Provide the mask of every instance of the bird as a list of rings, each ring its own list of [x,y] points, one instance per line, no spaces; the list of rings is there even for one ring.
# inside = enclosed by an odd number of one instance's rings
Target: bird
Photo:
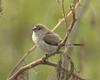
[[[46,26],[42,24],[35,24],[32,29],[32,33],[33,31],[32,35],[32,39],[36,46],[46,53],[47,54],[52,54],[56,52],[58,48],[58,45],[61,43],[62,39],[57,33],[53,32]]]

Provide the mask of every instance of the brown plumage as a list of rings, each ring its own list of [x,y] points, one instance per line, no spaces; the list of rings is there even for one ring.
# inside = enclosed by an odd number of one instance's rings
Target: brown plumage
[[[43,38],[46,43],[50,45],[55,45],[56,46],[62,41],[60,37],[54,33],[55,34],[51,33],[47,33],[44,37],[45,38]]]
[[[62,39],[58,36],[60,35],[55,34],[57,33],[52,32],[45,26],[41,24],[36,24],[35,26],[34,24],[33,30],[32,28],[33,32],[32,38],[37,47],[38,47],[44,51],[48,53],[52,53],[56,52],[56,51],[58,47],[58,45],[61,41]]]

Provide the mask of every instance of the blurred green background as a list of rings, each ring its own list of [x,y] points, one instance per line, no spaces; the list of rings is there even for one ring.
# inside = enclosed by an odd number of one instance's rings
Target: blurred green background
[[[51,30],[53,27],[58,21],[61,17],[62,16],[61,13],[59,6],[56,1],[57,0],[2,0],[1,7],[2,7],[2,11],[0,14],[0,80],[4,80],[6,79],[9,72],[12,68],[17,62],[20,58],[28,49],[32,47],[33,43],[31,37],[33,24],[40,23],[50,26],[49,27]],[[89,0],[89,3],[87,8],[84,14],[81,19],[77,33],[77,35],[74,42],[80,43],[81,42],[85,44],[85,46],[83,47],[75,47],[72,54],[73,56],[73,60],[75,64],[75,66],[87,79],[88,80],[100,80],[100,11],[99,0]],[[56,69],[48,66],[39,66],[35,68],[30,70],[30,76],[29,74],[30,80],[55,80],[56,76],[55,71],[56,73]],[[31,61],[35,60],[43,55],[40,50],[36,49],[27,59],[27,62],[31,62]],[[59,29],[55,31],[60,34],[63,38],[62,34],[64,34],[64,29],[59,28]],[[72,0],[66,0],[66,7],[68,8]]]

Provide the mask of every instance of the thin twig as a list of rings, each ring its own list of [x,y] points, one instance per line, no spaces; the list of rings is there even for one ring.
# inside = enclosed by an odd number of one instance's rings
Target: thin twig
[[[56,24],[52,30],[53,31],[54,31],[58,28],[61,23],[63,23],[64,19],[63,17],[61,20],[60,18],[60,21]],[[66,18],[70,16],[72,14],[72,10],[68,10],[70,11],[66,12]],[[80,0],[76,3],[75,8],[76,10],[80,4]]]
[[[72,4],[70,8],[72,12],[72,15],[73,15],[73,20],[68,30],[67,34],[65,36],[64,40],[62,41],[60,45],[65,44],[66,46],[67,42],[68,42],[68,39],[71,32],[71,33],[76,21],[76,15],[75,15],[75,4],[76,4],[76,2],[73,3],[73,5]],[[64,80],[69,80],[70,77],[71,77],[72,73],[74,72],[74,65],[71,59],[69,63],[71,64],[71,71],[69,71],[68,75],[67,74]],[[61,80],[63,80],[64,76],[61,76]],[[59,74],[59,76],[58,77],[60,77],[60,73],[61,71],[58,74]],[[82,78],[80,78],[80,80],[82,80]],[[61,46],[59,48],[62,47]],[[69,55],[67,54],[67,55]],[[64,5],[63,6],[64,6]],[[63,8],[64,8],[64,7]],[[65,18],[65,17],[64,18]],[[68,59],[68,58],[67,58]],[[63,63],[63,62],[62,62]],[[61,64],[60,64],[61,65]],[[63,71],[64,72],[64,71]],[[62,73],[63,74],[63,73]],[[65,74],[65,73],[64,73]],[[79,79],[79,78],[78,78]]]
[[[34,50],[36,46],[35,45],[27,51],[24,55],[23,57],[22,55],[22,57],[17,63],[11,71],[8,76],[9,78],[12,74],[13,73],[14,73],[20,63],[22,63],[25,58]]]
[[[80,8],[79,14],[78,14],[77,21],[76,22],[74,22],[74,26],[73,23],[72,23],[74,29],[71,29],[70,36],[67,35],[68,36],[68,39],[67,40],[69,39],[69,37],[72,37],[72,35],[71,35],[73,33],[75,34],[74,32],[76,31],[75,29],[76,29],[77,24],[79,23],[79,21],[84,12],[84,9],[86,9],[87,3],[89,2],[87,0],[84,0],[82,7]],[[75,74],[77,74],[77,76],[72,75],[72,77],[74,77],[73,80],[85,80],[85,79],[83,79],[81,76],[74,72]],[[67,48],[67,54],[69,50],[69,48]],[[75,19],[75,17],[72,18]],[[75,79],[74,79],[75,78]],[[76,78],[77,78],[77,79]]]
[[[62,0],[61,4],[62,2],[62,12],[64,20],[65,26],[66,29],[67,27],[67,23],[65,11],[64,4],[64,0]]]
[[[58,69],[59,69],[57,73],[58,75],[58,80],[69,80],[69,79],[74,71],[74,65],[71,59],[69,59],[68,55],[66,60],[68,61],[67,65],[68,63],[71,64],[69,73],[67,68],[67,72],[66,69],[61,68],[63,67],[62,64],[63,66],[63,61],[61,56],[59,62],[60,62],[58,66],[59,66]],[[70,10],[72,11],[73,17],[73,21],[71,25],[68,30],[68,33],[67,31],[64,39],[59,45],[58,49],[63,45],[68,45],[66,43],[70,33],[72,30],[73,26],[75,22],[75,14],[74,5],[73,8],[71,6]],[[66,16],[64,8],[64,0],[62,0],[62,12],[64,19],[65,27],[67,27],[67,23]],[[61,53],[60,56],[62,55]],[[67,49],[67,46],[66,47]],[[67,76],[64,76],[65,75]]]
[[[25,71],[38,65],[43,64],[50,65],[55,67],[56,65],[57,64],[47,61],[43,61],[44,56],[40,57],[42,58],[35,60],[37,61],[33,61],[33,62],[26,65],[20,68],[18,69],[20,70],[18,70],[9,78],[6,80],[12,80],[16,79],[17,76],[21,74],[21,73]],[[45,58],[45,60],[49,58],[49,57],[53,55],[49,55],[49,56]]]
[[[70,6],[72,7],[70,8],[73,15],[73,19],[72,23],[69,27],[68,31],[67,31],[65,36],[64,39],[65,40],[61,40],[63,41],[59,44],[58,51],[59,49],[59,48],[63,46],[68,40],[69,35],[71,32],[76,21],[75,14],[75,10],[74,6]]]
[[[66,35],[62,43],[65,44],[68,39],[69,35],[71,32],[73,28],[76,21],[75,13],[75,9],[74,6],[70,6],[72,7],[70,8],[72,12],[73,18],[72,24],[70,25]]]

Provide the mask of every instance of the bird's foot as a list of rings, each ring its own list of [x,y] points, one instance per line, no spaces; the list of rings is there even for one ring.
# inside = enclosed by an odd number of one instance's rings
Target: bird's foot
[[[48,54],[45,54],[42,58],[43,63],[47,62],[48,56]]]

